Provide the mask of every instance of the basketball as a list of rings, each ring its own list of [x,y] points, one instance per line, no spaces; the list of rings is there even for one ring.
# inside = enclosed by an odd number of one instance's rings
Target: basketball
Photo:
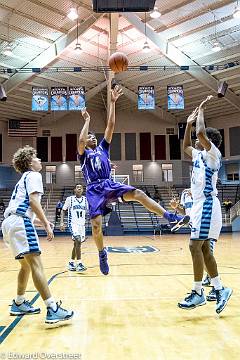
[[[124,53],[120,52],[116,52],[112,54],[109,59],[109,65],[112,71],[116,73],[123,72],[121,71],[126,71],[128,66],[128,61],[127,57]]]

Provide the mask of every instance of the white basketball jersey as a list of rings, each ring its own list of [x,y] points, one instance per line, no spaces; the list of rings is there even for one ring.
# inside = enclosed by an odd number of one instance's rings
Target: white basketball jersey
[[[12,194],[11,199],[7,208],[4,214],[5,219],[9,214],[17,214],[21,216],[26,216],[32,220],[34,220],[35,216],[30,206],[30,202],[29,195],[32,193],[37,192],[39,195],[39,203],[41,200],[41,195],[43,194],[43,190],[42,177],[40,173],[35,171],[28,171],[23,174],[21,178],[16,185]]]
[[[82,196],[79,198],[74,195],[67,197],[65,202],[63,208],[64,211],[68,210],[68,224],[70,225],[76,223],[78,223],[84,225],[85,223],[85,219],[87,207],[87,201],[85,196]]]
[[[221,154],[217,147],[211,142],[211,147],[209,151],[204,150],[200,151],[193,149],[192,154],[193,163],[193,167],[191,181],[191,191],[193,198],[194,202],[199,199],[203,199],[209,196],[216,196],[218,193],[216,185],[218,177],[218,172],[221,166]]]

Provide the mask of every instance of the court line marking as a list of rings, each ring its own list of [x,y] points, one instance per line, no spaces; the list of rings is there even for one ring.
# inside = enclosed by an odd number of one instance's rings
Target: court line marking
[[[9,335],[14,329],[17,325],[22,319],[25,316],[23,315],[18,315],[12,322],[9,326],[7,326],[3,333],[0,336],[0,344],[4,343],[3,342]],[[52,276],[48,281],[48,285],[59,275],[64,273],[66,271],[58,273],[57,273]],[[30,302],[31,305],[33,305],[40,296],[40,295],[41,294],[37,293]]]

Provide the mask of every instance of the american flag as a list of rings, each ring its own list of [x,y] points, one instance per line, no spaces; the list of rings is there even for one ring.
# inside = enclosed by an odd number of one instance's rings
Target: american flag
[[[24,120],[9,120],[8,123],[8,136],[15,137],[35,137],[37,136],[38,122],[37,120],[26,120],[22,119]]]

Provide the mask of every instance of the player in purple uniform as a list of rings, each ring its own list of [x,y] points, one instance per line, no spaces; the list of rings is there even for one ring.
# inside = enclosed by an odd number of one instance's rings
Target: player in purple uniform
[[[109,273],[109,268],[107,260],[107,252],[103,245],[102,222],[102,216],[106,215],[111,210],[106,206],[121,197],[124,201],[137,201],[150,211],[166,219],[170,222],[176,222],[180,221],[185,223],[185,218],[167,211],[156,202],[150,198],[142,191],[133,187],[118,182],[114,182],[111,178],[111,167],[109,157],[109,148],[114,130],[115,122],[115,104],[117,100],[122,94],[121,88],[117,85],[111,91],[111,99],[108,119],[104,137],[97,147],[97,140],[94,134],[89,131],[90,116],[85,108],[81,111],[85,122],[79,137],[78,148],[79,158],[86,183],[87,183],[86,195],[88,202],[94,240],[99,251],[100,269],[105,276]]]

